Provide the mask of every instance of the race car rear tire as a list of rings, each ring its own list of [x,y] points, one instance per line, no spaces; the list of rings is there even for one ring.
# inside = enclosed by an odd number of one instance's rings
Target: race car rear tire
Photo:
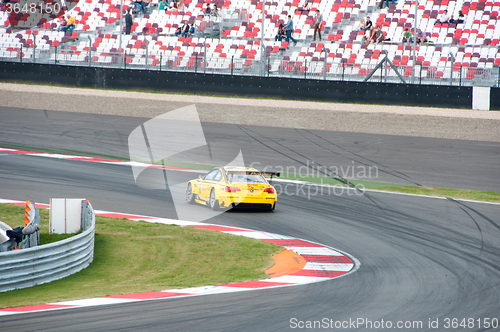
[[[271,214],[272,213],[275,211],[276,203],[277,202],[275,202],[270,210]]]
[[[216,211],[220,209],[219,203],[216,196],[215,189],[212,189],[210,195],[210,202],[209,200],[210,208],[215,211]]]
[[[190,204],[194,204],[195,202],[195,200],[191,183],[188,183],[188,185],[186,191],[186,201]]]

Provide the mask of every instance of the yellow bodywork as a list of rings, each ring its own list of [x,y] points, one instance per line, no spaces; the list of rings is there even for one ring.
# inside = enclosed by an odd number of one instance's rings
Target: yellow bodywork
[[[187,191],[187,199],[190,203],[189,185],[192,189],[193,201],[197,203],[211,206],[213,208],[229,208],[239,206],[244,207],[274,209],[277,198],[277,194],[275,188],[269,184],[263,175],[266,174],[252,168],[242,167],[227,167],[217,167],[208,173],[203,177],[189,181]],[[216,207],[211,201],[211,195],[215,195],[216,203]]]

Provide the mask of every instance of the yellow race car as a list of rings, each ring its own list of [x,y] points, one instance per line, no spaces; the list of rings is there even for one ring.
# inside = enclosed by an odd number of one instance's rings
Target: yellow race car
[[[203,177],[189,181],[186,190],[186,201],[191,204],[197,203],[210,206],[214,210],[237,207],[244,208],[261,208],[273,211],[276,205],[277,195],[275,188],[269,184],[265,177],[279,176],[281,174],[274,172],[261,172],[254,168],[225,166],[226,167],[216,167],[209,172]]]

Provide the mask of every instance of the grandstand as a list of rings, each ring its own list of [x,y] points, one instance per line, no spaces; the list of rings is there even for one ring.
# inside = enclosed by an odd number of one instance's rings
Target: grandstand
[[[419,1],[401,0],[387,8],[380,9],[376,0],[314,0],[310,11],[301,11],[302,0],[267,1],[249,0],[184,0],[185,10],[158,11],[156,4],[150,4],[145,14],[135,16],[131,35],[120,34],[120,0],[83,0],[62,4],[58,16],[67,12],[76,19],[77,24],[73,33],[58,32],[56,15],[44,13],[36,17],[27,13],[8,13],[5,6],[0,14],[6,27],[0,28],[0,56],[1,60],[99,66],[111,66],[155,70],[202,71],[206,73],[228,73],[242,75],[260,75],[352,80],[362,81],[372,74],[371,79],[392,82],[414,79],[418,83],[499,86],[500,51],[499,47],[500,31],[498,16],[500,1],[424,0]],[[388,42],[366,45],[363,41],[364,32],[354,30],[359,20],[369,15],[375,26],[382,26]],[[277,28],[290,13],[295,25],[294,37],[300,42],[295,46],[273,41]],[[401,45],[404,28],[413,28],[415,24],[426,33],[429,42],[417,47],[414,56],[413,45]],[[324,22],[322,29],[323,41],[313,42],[313,13],[316,8],[323,12]],[[445,9],[457,16],[459,9],[465,14],[464,22],[457,24],[434,24]],[[196,25],[197,31],[190,37],[174,37],[175,29],[186,22]],[[209,17],[202,15],[206,3],[217,4],[221,16]],[[386,55],[392,66],[373,72]],[[263,5],[265,9],[264,45],[261,45],[262,13]],[[124,0],[124,11],[131,5],[131,0]]]

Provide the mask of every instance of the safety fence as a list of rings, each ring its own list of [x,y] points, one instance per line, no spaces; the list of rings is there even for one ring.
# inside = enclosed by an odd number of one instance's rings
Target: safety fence
[[[92,50],[82,51],[53,47],[46,49],[39,49],[16,47],[0,48],[0,59],[5,61],[110,68],[132,69],[202,73],[207,74],[239,75],[311,79],[342,81],[418,84],[457,86],[481,86],[500,87],[500,66],[493,66],[483,68],[464,66],[458,67],[451,62],[445,66],[439,65],[425,66],[418,62],[414,67],[411,63],[394,65],[388,61],[382,65],[350,63],[337,58],[322,57],[298,61],[294,61],[281,54],[272,54],[261,61],[259,54],[251,58],[243,59],[232,56],[213,58],[207,58],[207,52],[201,52],[190,55],[167,56],[164,52],[149,52],[148,48],[142,48],[133,52],[125,50],[121,54],[117,52],[97,52]]]
[[[87,267],[93,261],[94,251],[95,225],[95,214],[92,207],[88,202],[84,201],[82,204],[82,233],[61,241],[56,242],[31,248],[24,249],[0,253],[0,292],[29,287],[49,282],[60,279],[75,273]]]

